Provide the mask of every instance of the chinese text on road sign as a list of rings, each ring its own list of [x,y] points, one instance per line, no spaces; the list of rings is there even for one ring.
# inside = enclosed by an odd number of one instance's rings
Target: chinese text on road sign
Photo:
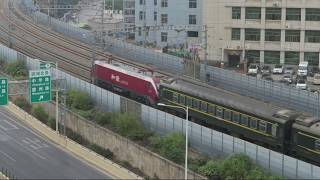
[[[34,71],[29,71],[29,82],[30,80],[29,93],[30,100],[32,103],[43,102],[47,102],[51,100],[51,77],[50,70],[38,70]]]
[[[0,78],[0,105],[7,105],[8,103],[8,79],[6,78]]]

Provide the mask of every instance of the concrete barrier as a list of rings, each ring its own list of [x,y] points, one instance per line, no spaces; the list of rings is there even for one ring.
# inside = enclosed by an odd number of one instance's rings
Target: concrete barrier
[[[3,180],[9,180],[9,178],[4,175],[4,174],[0,172],[0,179]]]
[[[38,131],[49,139],[78,156],[108,173],[117,179],[144,179],[139,176],[135,174],[115,163],[90,150],[71,140],[64,136],[58,134],[47,126],[32,116],[15,105],[9,101],[9,105],[5,107],[11,112],[21,119],[25,121],[31,127]]]

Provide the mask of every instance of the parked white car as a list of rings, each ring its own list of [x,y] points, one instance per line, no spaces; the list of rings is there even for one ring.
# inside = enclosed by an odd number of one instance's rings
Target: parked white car
[[[308,74],[308,62],[301,62],[300,64],[299,62],[298,71],[298,76],[307,76]]]
[[[306,80],[302,79],[300,79],[297,81],[296,88],[304,90],[308,89],[307,88],[307,84]]]
[[[281,65],[275,65],[275,66],[272,71],[274,75],[275,74],[283,74],[284,70],[284,67]]]
[[[320,85],[320,73],[319,75],[318,73],[314,75],[313,80],[313,84],[318,85]]]
[[[254,75],[258,74],[259,69],[257,65],[253,64],[251,64],[248,68],[248,74],[256,74]]]

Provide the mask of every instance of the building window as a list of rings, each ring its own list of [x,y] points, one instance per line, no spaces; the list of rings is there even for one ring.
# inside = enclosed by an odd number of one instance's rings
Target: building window
[[[140,27],[138,27],[138,36],[141,36],[142,34],[142,28]]]
[[[168,14],[161,14],[161,23],[165,24],[168,23]]]
[[[197,8],[197,0],[189,0],[189,8]]]
[[[280,64],[280,51],[265,51],[264,54],[264,63],[267,64]]]
[[[281,30],[267,29],[265,31],[265,41],[281,41]]]
[[[281,20],[281,8],[266,8],[266,20]]]
[[[196,15],[189,15],[189,24],[196,24]]]
[[[168,0],[161,0],[161,7],[168,7]]]
[[[320,8],[307,8],[306,11],[306,19],[304,20],[309,21],[320,21]]]
[[[156,7],[157,3],[157,0],[154,0],[154,4]]]
[[[305,31],[305,42],[316,43],[320,43],[320,31]]]
[[[247,7],[246,10],[246,16],[245,14],[246,19],[261,19],[261,8],[259,7]]]
[[[309,63],[310,65],[315,66],[319,66],[319,52],[305,52],[304,55],[304,61],[310,62]]]
[[[287,8],[286,11],[286,20],[299,21],[301,20],[301,9],[297,8]]]
[[[231,39],[232,40],[240,40],[240,28],[232,28]]]
[[[140,5],[145,5],[145,0],[140,0]]]
[[[298,65],[300,61],[300,54],[299,52],[287,51],[289,52],[285,52],[285,64],[294,65]]]
[[[241,19],[241,8],[239,7],[232,7],[232,19]]]
[[[168,33],[166,32],[161,32],[161,42],[167,42]]]
[[[285,33],[285,41],[288,42],[300,42],[300,30],[286,30]]]
[[[246,59],[249,63],[259,63],[260,61],[260,51],[258,50],[248,50],[245,55]]]
[[[157,21],[157,12],[154,12],[154,21]]]
[[[254,129],[257,129],[257,121],[259,121],[255,118],[250,118],[250,127]]]
[[[198,31],[188,31],[187,33],[188,37],[198,37],[199,35],[198,36]]]
[[[142,11],[140,11],[139,14],[139,20],[144,20],[145,16],[145,13]]]
[[[242,114],[241,117],[241,124],[247,126],[248,126],[248,116]]]
[[[254,41],[260,41],[260,29],[245,29],[245,40]]]
[[[320,139],[317,139],[313,142],[315,142],[315,150],[319,151],[320,149]]]

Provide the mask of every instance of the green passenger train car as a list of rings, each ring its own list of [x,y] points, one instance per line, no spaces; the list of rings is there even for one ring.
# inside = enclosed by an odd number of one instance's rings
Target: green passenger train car
[[[202,121],[213,126],[222,131],[265,146],[266,147],[282,152],[286,153],[291,134],[291,127],[294,120],[299,114],[287,109],[282,108],[250,98],[242,96],[210,86],[189,83],[181,80],[170,83],[162,83],[159,88],[160,96],[160,100],[164,103],[168,103],[181,106],[188,106],[190,110],[190,117],[196,120]]]
[[[320,120],[317,118],[310,116],[306,115],[302,115],[295,119],[296,120],[292,127],[291,151],[292,154],[299,157],[301,159],[303,159],[319,165],[320,163]]]

